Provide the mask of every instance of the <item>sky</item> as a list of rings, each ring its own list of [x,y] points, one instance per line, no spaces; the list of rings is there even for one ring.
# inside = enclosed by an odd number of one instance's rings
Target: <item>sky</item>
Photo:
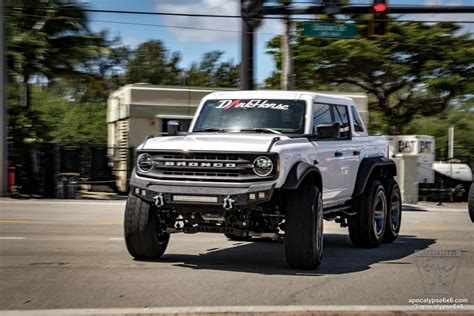
[[[90,18],[93,31],[108,30],[111,35],[120,37],[123,45],[127,45],[133,48],[145,41],[155,39],[162,40],[167,48],[171,51],[179,51],[182,55],[181,67],[188,67],[194,62],[198,62],[204,53],[211,50],[219,50],[224,51],[223,61],[232,60],[236,63],[240,63],[240,19],[220,18],[208,18],[165,16],[115,14],[105,13],[91,13]],[[228,15],[240,15],[240,0],[91,0],[81,0],[88,8],[95,9],[124,10],[131,11],[164,12]],[[256,41],[255,66],[256,83],[261,84],[269,76],[274,68],[274,63],[270,55],[266,54],[266,43],[275,36],[283,33],[283,26],[279,20],[265,20],[258,30]],[[390,5],[474,5],[474,0],[391,0]],[[403,19],[430,20],[443,20],[458,21],[473,20],[473,14],[426,14],[422,15],[407,15]],[[464,24],[465,30],[474,33],[474,24]],[[371,0],[351,0],[355,4],[369,4]],[[212,29],[204,31],[176,27],[186,27]],[[306,1],[311,2],[311,0],[298,0],[298,5]],[[162,27],[166,25],[175,27]]]

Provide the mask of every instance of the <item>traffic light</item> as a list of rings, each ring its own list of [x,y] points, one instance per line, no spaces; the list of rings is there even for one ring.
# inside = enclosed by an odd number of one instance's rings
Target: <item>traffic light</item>
[[[241,0],[241,12],[244,17],[258,17],[262,16],[263,10],[263,6],[265,2],[265,0]]]
[[[381,36],[385,35],[388,31],[388,12],[389,8],[387,0],[374,0],[373,2],[372,11],[373,15],[373,19],[370,23],[369,28],[369,35],[374,36]]]

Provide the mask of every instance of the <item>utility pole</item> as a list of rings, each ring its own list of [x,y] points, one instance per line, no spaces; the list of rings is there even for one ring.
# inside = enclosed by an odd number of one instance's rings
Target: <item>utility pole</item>
[[[291,44],[291,23],[289,14],[285,13],[284,18],[284,24],[285,28],[284,33],[281,38],[282,62],[281,85],[281,90],[293,90],[295,87],[294,81],[293,66],[293,60]],[[290,5],[291,1],[285,0],[282,3],[286,9]]]
[[[4,6],[3,0],[0,0],[0,59],[1,67],[0,74],[0,116],[1,114],[0,123],[0,192],[0,196],[6,196],[8,193],[8,147],[7,130],[8,122],[7,99],[7,72],[6,68],[7,64],[5,61],[6,57],[5,51],[6,47],[6,39],[4,19],[4,14],[6,9]]]
[[[254,31],[260,24],[265,0],[241,0],[242,29],[241,40],[241,55],[240,78],[240,88],[243,90],[254,90],[254,70],[255,66],[254,59],[254,44],[255,36]]]
[[[254,52],[254,34],[253,29],[250,24],[248,20],[244,19],[242,21],[241,53],[240,79],[240,88],[243,90],[253,90],[254,88]]]
[[[454,127],[452,126],[448,128],[448,160],[452,160],[454,157]]]

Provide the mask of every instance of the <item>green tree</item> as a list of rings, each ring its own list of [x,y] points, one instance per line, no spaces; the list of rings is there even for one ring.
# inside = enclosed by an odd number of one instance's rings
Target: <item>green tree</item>
[[[103,103],[88,103],[72,104],[64,116],[60,126],[57,129],[54,134],[55,141],[64,142],[97,143],[107,143],[107,126],[105,122],[106,116],[106,105],[104,101]]]
[[[194,86],[213,87],[237,87],[239,84],[239,66],[234,64],[231,60],[226,62],[222,62],[220,61],[224,52],[216,50],[214,51],[206,52],[199,63],[193,63],[190,68],[186,72],[186,85]]]
[[[10,122],[10,132],[9,132],[14,150],[17,148],[25,149],[32,144],[46,142],[71,142],[94,143],[105,143],[107,134],[106,127],[106,102],[75,102],[68,100],[63,96],[59,96],[54,93],[51,88],[33,86],[31,93],[32,99],[31,106],[26,109],[17,102],[10,102],[14,105],[10,110],[13,115],[9,116]],[[10,96],[13,98],[19,98],[18,94]]]
[[[102,32],[102,36],[104,36],[104,47],[101,49],[96,58],[92,59],[80,66],[87,71],[88,76],[54,78],[48,82],[48,86],[51,92],[77,102],[104,102],[108,97],[110,92],[117,89],[126,83],[125,78],[125,70],[130,53],[129,47],[117,45],[118,39],[107,40],[109,34]]]
[[[474,152],[474,97],[463,101],[463,104],[449,105],[448,110],[435,116],[428,117],[418,116],[406,127],[406,132],[412,134],[431,135],[436,138],[435,146],[437,154],[437,159],[447,158],[448,128],[454,126],[454,157],[463,157],[470,158],[473,164]]]
[[[82,5],[74,1],[54,0],[47,1],[25,0],[7,0],[9,11],[6,17],[8,44],[7,51],[10,82],[21,82],[23,86],[24,102],[26,106],[30,106],[31,81],[35,78],[45,77],[49,80],[60,77],[72,77],[76,78],[89,75],[81,66],[88,60],[96,58],[103,44],[102,34],[93,34],[88,27],[88,19]]]
[[[131,53],[132,57],[127,66],[126,75],[126,83],[145,83],[171,85],[181,84],[181,70],[178,66],[182,56],[177,52],[169,53],[161,40],[150,40],[139,45],[137,49]]]
[[[431,24],[392,22],[390,33],[385,39],[366,39],[367,27],[361,22],[359,26],[361,38],[346,40],[304,37],[302,24],[298,24],[293,48],[296,83],[296,89],[317,89],[324,86],[336,89],[342,85],[350,85],[368,93],[371,97],[370,110],[380,113],[387,133],[402,134],[405,128],[417,115],[430,116],[443,112],[450,104],[474,89],[474,41],[469,34],[459,34],[459,26],[449,23]],[[281,65],[280,38],[274,38],[268,44],[268,52],[273,55],[279,70]],[[280,73],[277,69],[267,81],[267,87],[278,87]]]

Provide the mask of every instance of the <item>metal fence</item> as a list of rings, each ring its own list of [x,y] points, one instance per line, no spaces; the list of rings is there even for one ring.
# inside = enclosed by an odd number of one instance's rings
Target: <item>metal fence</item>
[[[131,163],[130,158],[133,151],[131,148],[109,147],[105,144],[42,143],[23,149],[21,153],[12,158],[10,164],[14,168],[10,168],[14,175],[14,185],[13,189],[22,194],[35,195],[42,197],[68,197],[80,188],[96,191],[117,192],[116,176],[117,172],[125,173],[127,179],[131,169]]]

